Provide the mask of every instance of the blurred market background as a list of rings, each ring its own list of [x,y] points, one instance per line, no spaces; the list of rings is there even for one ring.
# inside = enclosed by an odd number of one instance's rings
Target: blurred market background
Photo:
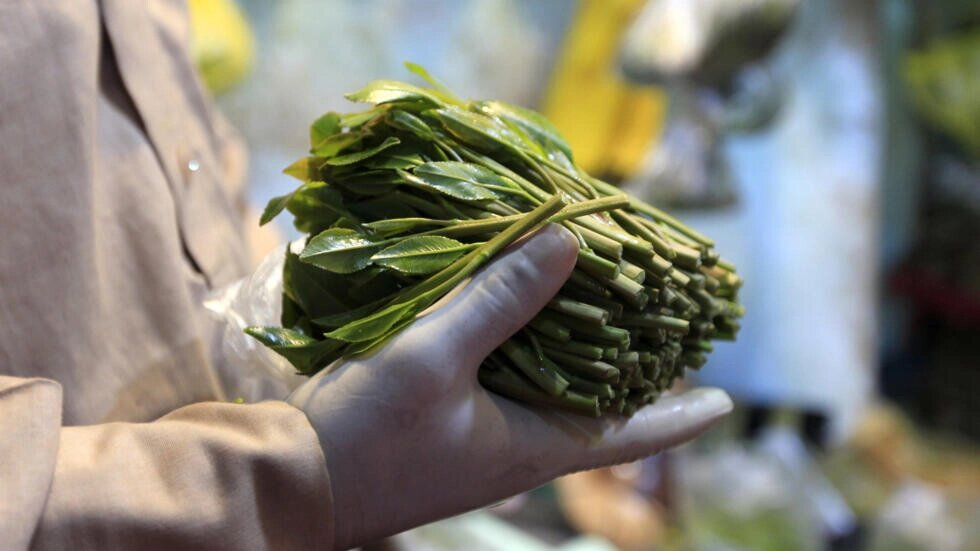
[[[727,423],[686,447],[638,463],[572,476],[492,508],[420,528],[370,548],[420,550],[768,550],[978,551],[980,542],[980,2],[891,0],[296,0],[192,0],[195,57],[221,108],[241,131],[251,151],[250,194],[257,207],[295,185],[280,171],[306,149],[308,123],[328,110],[350,110],[342,96],[374,78],[412,79],[401,63],[409,59],[425,66],[463,96],[502,99],[541,110],[564,132],[583,168],[669,210],[716,240],[747,282],[742,294],[748,311],[738,342],[720,345],[692,384],[718,384],[734,395],[739,407]],[[283,235],[296,235],[283,219]]]

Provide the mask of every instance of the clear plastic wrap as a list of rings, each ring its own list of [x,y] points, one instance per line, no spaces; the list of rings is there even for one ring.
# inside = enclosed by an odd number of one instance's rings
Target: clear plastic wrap
[[[286,243],[270,252],[251,275],[213,292],[205,299],[204,306],[219,325],[219,333],[216,353],[227,369],[235,371],[234,382],[230,386],[230,393],[249,401],[271,398],[281,398],[306,380],[285,359],[243,332],[247,326],[278,326],[282,307],[283,269]],[[302,248],[302,239],[289,244],[294,250]]]

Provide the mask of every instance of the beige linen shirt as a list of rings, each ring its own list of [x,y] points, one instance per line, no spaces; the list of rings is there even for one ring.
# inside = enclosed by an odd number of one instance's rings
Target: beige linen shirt
[[[0,0],[0,549],[301,549],[330,547],[330,492],[323,456],[315,433],[302,412],[276,400],[239,406],[228,402],[225,389],[234,384],[234,366],[223,367],[212,358],[211,333],[201,302],[205,292],[242,276],[247,269],[239,202],[225,183],[229,133],[215,116],[187,58],[186,8],[180,0]]]

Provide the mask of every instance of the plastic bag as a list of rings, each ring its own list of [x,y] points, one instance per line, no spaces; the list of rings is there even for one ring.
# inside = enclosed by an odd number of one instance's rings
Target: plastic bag
[[[284,358],[278,355],[244,332],[247,326],[278,326],[282,307],[283,271],[286,243],[270,252],[251,275],[213,292],[205,299],[204,306],[220,325],[219,340],[217,354],[227,369],[235,371],[235,376],[225,385],[232,396],[243,398],[247,401],[284,397],[308,378],[296,373],[295,368]],[[302,239],[289,244],[295,250],[303,246]]]

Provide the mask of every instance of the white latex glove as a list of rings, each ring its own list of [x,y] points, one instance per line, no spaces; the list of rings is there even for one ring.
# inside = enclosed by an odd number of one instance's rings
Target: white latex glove
[[[306,411],[322,443],[332,487],[335,515],[335,549],[345,549],[445,517],[481,507],[538,486],[562,474],[638,459],[695,437],[732,409],[731,399],[720,389],[698,389],[679,396],[665,397],[626,420],[619,418],[592,419],[523,405],[484,390],[477,381],[477,368],[488,354],[530,320],[554,296],[573,269],[578,244],[569,232],[551,225],[494,261],[444,304],[418,320],[372,356],[345,361],[334,372],[317,375],[294,392],[287,401]]]

